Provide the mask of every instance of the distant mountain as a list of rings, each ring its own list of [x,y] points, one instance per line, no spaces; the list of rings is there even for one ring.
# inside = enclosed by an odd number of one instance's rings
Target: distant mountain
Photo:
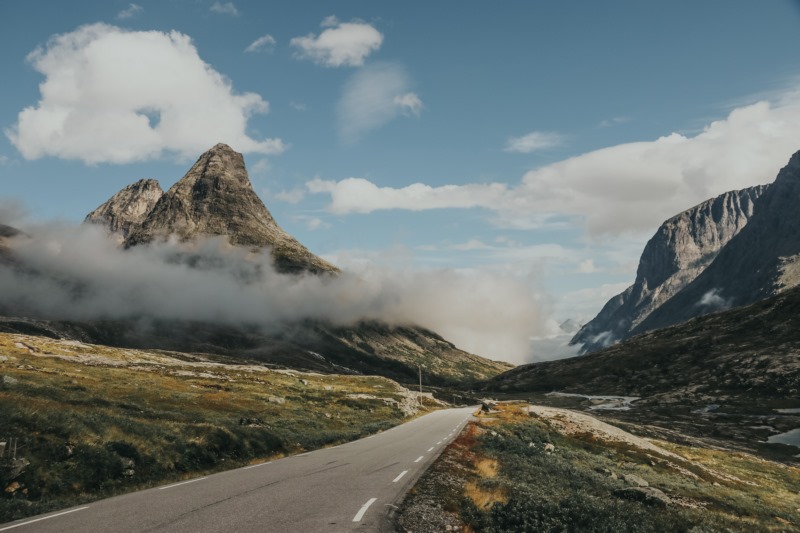
[[[559,328],[563,333],[568,334],[574,334],[578,332],[582,327],[580,323],[573,319],[567,319],[562,322],[559,326]]]
[[[559,391],[591,395],[641,396],[663,404],[700,402],[706,404],[739,401],[746,405],[766,407],[765,401],[790,401],[800,388],[800,286],[752,305],[693,319],[683,324],[643,334],[597,352],[578,357],[519,366],[480,385],[482,390],[514,393]]]
[[[25,334],[118,347],[167,350],[177,352],[215,354],[237,357],[279,367],[337,374],[378,375],[409,384],[418,383],[418,365],[422,367],[424,384],[441,386],[465,384],[486,379],[513,368],[510,364],[490,360],[462,351],[432,331],[416,326],[392,326],[376,321],[365,321],[350,327],[337,327],[320,322],[308,321],[276,325],[268,330],[246,325],[241,326],[173,320],[58,321],[16,316],[2,316],[3,309],[0,303],[0,332]]]
[[[119,347],[143,348],[240,356],[283,367],[331,373],[383,375],[406,383],[417,383],[420,366],[425,384],[453,385],[485,379],[513,367],[509,364],[490,360],[462,351],[436,333],[413,324],[391,325],[369,319],[349,326],[336,326],[321,320],[300,320],[270,324],[231,324],[159,319],[143,316],[122,320],[53,320],[46,316],[31,316],[30,309],[11,308],[13,303],[0,299],[0,331],[40,335]],[[278,271],[285,274],[307,273],[319,275],[337,275],[340,270],[313,254],[280,228],[251,187],[242,156],[224,144],[219,144],[202,155],[187,174],[164,194],[155,180],[143,180],[123,189],[87,217],[88,222],[102,224],[121,238],[127,232],[125,247],[141,246],[174,235],[184,241],[217,236],[226,237],[232,245],[253,249],[270,248]],[[69,278],[61,275],[56,266],[51,272],[26,272],[30,276],[52,276],[59,283],[70,283]],[[13,259],[13,248],[6,252],[8,267],[21,271],[27,268]],[[15,230],[0,226],[0,252],[4,234],[13,235]],[[85,287],[75,286],[76,296]],[[0,269],[4,255],[0,253]],[[150,203],[151,209],[142,216]]]
[[[741,190],[728,192],[704,202],[665,221],[646,245],[640,259],[635,283],[607,302],[598,315],[579,330],[569,343],[582,345],[581,353],[596,351],[631,336],[633,331],[655,311],[688,285],[711,264],[726,244],[745,228],[753,214],[756,202],[767,191],[767,186],[756,186]],[[667,319],[664,326],[679,321]]]
[[[22,233],[21,231],[16,228],[4,224],[0,224],[0,239],[2,239],[16,236]]]
[[[696,316],[726,308],[747,305],[794,287],[800,283],[800,152],[796,152],[774,181],[755,203],[753,214],[746,226],[721,250],[714,260],[700,275],[678,293],[653,312],[631,332],[635,334],[675,324]]]
[[[7,242],[9,239],[25,234],[17,228],[0,223],[0,264],[7,261],[13,260],[7,251]]]
[[[161,196],[144,218],[125,238],[125,247],[144,244],[173,235],[182,240],[190,240],[197,237],[226,236],[233,245],[255,248],[270,247],[277,271],[288,273],[336,273],[339,269],[313,254],[280,227],[252,188],[242,155],[225,144],[217,144],[201,156],[184,177]]]
[[[153,179],[143,179],[127,186],[86,216],[85,222],[102,225],[111,233],[118,235],[121,241],[128,237],[130,233],[140,228],[142,223],[164,193],[158,182]]]

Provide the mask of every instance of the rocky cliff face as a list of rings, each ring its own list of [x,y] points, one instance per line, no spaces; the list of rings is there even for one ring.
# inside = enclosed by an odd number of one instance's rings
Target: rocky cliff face
[[[594,319],[588,323],[573,337],[571,344],[583,344],[582,353],[595,351],[625,338],[657,309],[688,285],[709,266],[723,247],[744,228],[753,214],[755,202],[764,194],[767,186],[758,186],[736,191],[731,191],[702,203],[665,221],[646,245],[639,263],[635,282],[622,293],[611,299]]]
[[[707,268],[670,300],[654,311],[631,332],[635,334],[679,323],[693,317],[733,307],[747,305],[776,294],[800,284],[800,176],[800,152],[796,152],[774,181],[754,205],[754,213],[747,224],[719,253]]]
[[[249,179],[242,155],[224,144],[218,144],[202,155],[185,176],[160,197],[139,226],[133,229],[124,241],[126,247],[144,244],[173,235],[185,241],[198,237],[226,236],[232,245],[255,248],[270,247],[277,270],[286,273],[298,273],[306,271],[314,273],[338,273],[337,268],[313,254],[278,226],[270,213],[254,191]]]
[[[131,232],[136,231],[164,193],[157,181],[153,179],[142,179],[126,187],[117,193],[108,200],[86,216],[85,222],[98,224],[107,228],[109,232],[118,236],[120,240],[124,240]]]

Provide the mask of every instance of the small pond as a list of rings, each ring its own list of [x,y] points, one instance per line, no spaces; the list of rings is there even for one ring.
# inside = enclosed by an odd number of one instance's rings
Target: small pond
[[[800,428],[797,428],[784,433],[779,434],[768,437],[767,443],[777,443],[790,445],[795,446],[800,448]]]

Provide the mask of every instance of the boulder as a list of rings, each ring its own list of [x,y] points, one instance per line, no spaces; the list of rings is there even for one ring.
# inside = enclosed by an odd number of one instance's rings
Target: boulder
[[[662,491],[653,487],[630,487],[615,490],[613,494],[618,497],[624,499],[641,502],[651,506],[664,508],[672,503],[672,500]]]

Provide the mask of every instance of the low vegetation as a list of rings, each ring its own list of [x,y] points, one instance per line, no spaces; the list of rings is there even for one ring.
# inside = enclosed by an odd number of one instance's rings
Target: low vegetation
[[[177,353],[121,349],[15,334],[0,334],[0,441],[16,444],[16,462],[8,445],[0,461],[0,523],[126,491],[252,463],[354,439],[392,427],[421,411],[434,408],[432,401],[418,397],[387,378],[327,375],[272,369],[231,359]]]
[[[401,530],[418,532],[450,530],[490,532],[552,531],[588,532],[735,531],[796,531],[800,526],[800,469],[739,452],[693,447],[655,440],[645,440],[581,414],[561,409],[543,408],[528,412],[524,403],[505,403],[467,428],[424,476],[403,504],[398,523]]]

